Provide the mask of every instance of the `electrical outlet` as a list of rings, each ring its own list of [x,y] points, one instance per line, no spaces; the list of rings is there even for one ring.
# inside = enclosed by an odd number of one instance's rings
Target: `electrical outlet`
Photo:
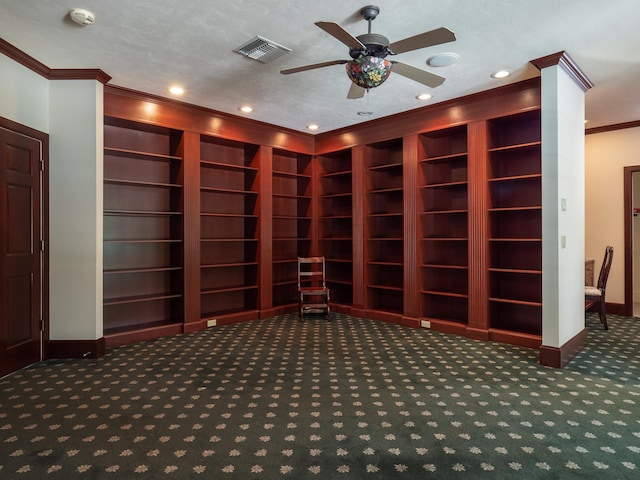
[[[207,327],[213,327],[217,325],[217,319],[208,319],[207,322]]]
[[[430,328],[430,321],[422,320],[421,321],[421,327],[424,328]]]

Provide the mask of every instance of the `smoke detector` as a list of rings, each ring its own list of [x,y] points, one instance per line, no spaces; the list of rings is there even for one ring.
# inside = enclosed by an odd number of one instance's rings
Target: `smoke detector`
[[[87,10],[79,8],[75,8],[70,10],[69,14],[71,19],[76,23],[83,26],[92,25],[95,21],[95,15],[91,12]]]

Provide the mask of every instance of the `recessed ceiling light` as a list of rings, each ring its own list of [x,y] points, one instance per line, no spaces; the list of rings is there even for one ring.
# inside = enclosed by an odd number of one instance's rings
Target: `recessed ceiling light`
[[[456,63],[460,58],[458,54],[451,52],[447,52],[445,53],[437,54],[430,57],[425,61],[429,66],[436,67],[443,67],[451,65]]]
[[[424,101],[431,99],[433,97],[431,94],[427,93],[422,93],[424,94],[417,95],[415,98],[419,100]]]
[[[307,125],[307,127],[306,128],[310,130],[317,130],[319,129],[319,125],[318,125],[314,123]]]
[[[169,92],[172,94],[176,95],[180,95],[184,94],[184,89],[181,87],[176,85],[169,87]]]
[[[504,78],[509,76],[511,72],[508,70],[500,70],[491,74],[491,77],[494,78],[501,79],[499,78]]]
[[[239,107],[239,110],[244,113],[251,113],[253,110],[254,109],[250,106],[246,105]]]
[[[373,112],[371,111],[359,111],[358,110],[357,115],[362,116],[369,116],[373,115]]]

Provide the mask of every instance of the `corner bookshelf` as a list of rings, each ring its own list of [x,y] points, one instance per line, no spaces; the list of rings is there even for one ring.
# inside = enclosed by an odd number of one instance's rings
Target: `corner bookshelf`
[[[366,179],[366,287],[366,307],[370,317],[386,320],[403,314],[404,253],[403,196],[403,150],[402,139],[382,143],[369,145],[365,149]]]
[[[272,155],[272,195],[273,209],[272,224],[273,282],[272,291],[273,307],[278,311],[284,312],[297,308],[297,258],[309,256],[311,252],[311,156],[275,149]]]
[[[420,288],[422,317],[428,321],[454,325],[449,328],[467,325],[469,308],[468,281],[468,178],[467,131],[466,126],[425,133],[419,136],[420,226]]]
[[[181,183],[182,159],[178,154],[181,132],[172,129],[106,117],[104,128],[104,143],[103,298],[103,327],[107,346],[138,340],[135,331],[145,331],[146,338],[180,332],[183,321],[183,302],[182,187]]]
[[[527,112],[490,120],[488,126],[489,143],[488,158],[489,214],[489,312],[490,329],[540,336],[542,332],[542,213],[541,164],[541,119],[539,110]]]
[[[320,207],[319,220],[319,231],[320,253],[325,256],[326,266],[327,284],[331,290],[331,302],[334,309],[339,308],[348,311],[353,302],[353,254],[352,165],[351,150],[345,150],[331,154],[318,156],[320,189],[319,196]]]
[[[220,317],[257,318],[258,286],[258,174],[257,155],[258,147],[203,135],[200,142],[200,251],[201,319],[216,319]]]

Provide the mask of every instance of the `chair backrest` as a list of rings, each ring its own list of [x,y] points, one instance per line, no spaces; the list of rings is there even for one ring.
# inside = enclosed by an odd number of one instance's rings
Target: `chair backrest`
[[[605,250],[605,254],[598,278],[597,287],[604,294],[612,262],[613,256],[613,246],[607,246]]]
[[[316,288],[320,287],[325,288],[325,256],[318,256],[316,257],[298,257],[298,289],[303,288]]]

